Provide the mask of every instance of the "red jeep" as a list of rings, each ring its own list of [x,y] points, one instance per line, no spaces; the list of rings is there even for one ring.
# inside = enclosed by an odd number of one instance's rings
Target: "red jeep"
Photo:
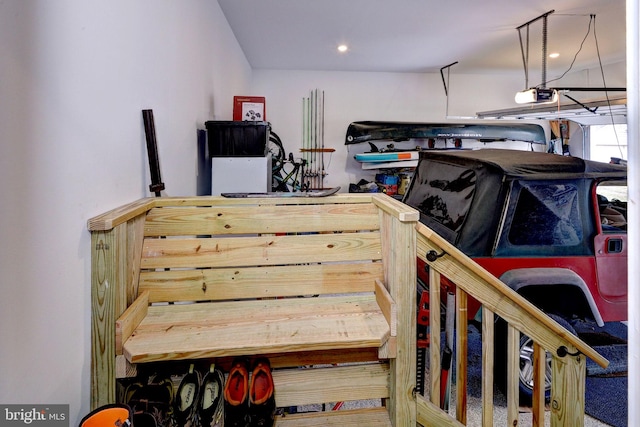
[[[592,321],[603,327],[604,322],[627,320],[627,302],[626,167],[540,152],[493,149],[438,151],[422,152],[413,179],[403,201],[420,211],[422,222],[442,236],[516,291],[575,334],[572,324],[578,321]],[[524,398],[531,396],[532,378],[532,344],[524,335],[520,344],[520,388]],[[418,266],[420,282],[429,283],[424,263]],[[504,357],[504,334],[497,342],[497,357]],[[469,309],[470,319],[476,317],[478,302]]]

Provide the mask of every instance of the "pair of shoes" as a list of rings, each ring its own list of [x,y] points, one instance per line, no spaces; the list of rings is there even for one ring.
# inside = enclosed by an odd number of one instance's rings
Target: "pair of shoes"
[[[252,368],[250,378],[248,361],[244,358],[236,358],[233,363],[224,390],[225,427],[265,427],[274,425],[275,411],[275,393],[272,375],[269,361],[265,358],[260,358],[255,361]]]
[[[124,403],[131,408],[133,415],[132,421],[135,426],[140,427],[149,427],[164,426],[168,424],[172,416],[173,384],[170,378],[156,375],[154,378],[144,378],[143,380],[132,383],[126,388],[124,396]]]
[[[202,380],[200,373],[195,369],[195,365],[191,364],[188,372],[183,378],[178,388],[174,405],[174,416],[175,424],[180,427],[187,426],[194,426],[198,424],[203,427],[221,427],[223,419],[223,401],[222,394],[224,382],[224,377],[222,372],[215,364],[211,364],[209,370]]]

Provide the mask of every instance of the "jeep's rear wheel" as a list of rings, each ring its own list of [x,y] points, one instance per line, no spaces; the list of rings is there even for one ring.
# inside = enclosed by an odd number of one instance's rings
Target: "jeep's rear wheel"
[[[532,400],[534,377],[534,349],[533,351],[534,344],[532,339],[525,335],[522,335],[520,341],[519,367],[520,367],[519,381],[520,399],[522,403],[528,403]],[[551,379],[551,356],[549,352],[546,352],[545,383],[545,399],[548,399],[550,395]]]
[[[530,405],[532,401],[533,391],[533,340],[526,335],[521,334],[519,352],[519,395],[521,405]],[[506,323],[502,322],[503,326],[497,329],[496,366],[499,367],[496,371],[496,380],[503,393],[506,389]],[[548,351],[546,355],[545,380],[545,400],[550,399],[551,377],[551,364],[552,356]],[[572,334],[576,335],[576,332],[569,322],[560,316],[551,314],[549,316]]]
[[[520,345],[520,353],[519,357],[520,363],[520,372],[519,379],[520,399],[522,403],[531,403],[533,394],[533,376],[534,372],[533,355],[533,340],[524,334],[521,334]],[[550,398],[551,381],[552,371],[551,365],[552,357],[550,353],[546,351],[545,382],[545,401]],[[567,320],[557,315],[549,314],[549,316],[564,328],[574,335],[576,335],[575,329],[571,326]]]

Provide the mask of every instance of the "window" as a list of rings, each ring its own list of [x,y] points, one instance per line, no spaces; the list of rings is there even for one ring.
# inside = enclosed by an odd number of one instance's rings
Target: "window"
[[[613,159],[620,159],[627,160],[627,124],[608,124],[606,125],[592,125],[589,127],[590,153],[589,157],[591,160],[608,163]]]
[[[579,244],[582,239],[582,232],[580,212],[578,208],[578,191],[576,186],[572,184],[541,184],[521,182],[522,187],[520,190],[513,218],[508,237],[510,243],[514,245],[534,245],[573,246]]]
[[[626,182],[607,181],[599,184],[596,189],[599,207],[600,221],[602,225],[602,231],[605,233],[618,233],[627,229],[627,205],[628,195]]]

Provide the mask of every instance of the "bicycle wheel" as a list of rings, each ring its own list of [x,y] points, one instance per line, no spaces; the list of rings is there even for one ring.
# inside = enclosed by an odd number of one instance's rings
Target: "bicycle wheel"
[[[285,152],[281,141],[278,135],[271,131],[269,138],[269,152],[271,155],[272,170],[272,174],[275,175],[279,174],[284,164],[285,158]]]

